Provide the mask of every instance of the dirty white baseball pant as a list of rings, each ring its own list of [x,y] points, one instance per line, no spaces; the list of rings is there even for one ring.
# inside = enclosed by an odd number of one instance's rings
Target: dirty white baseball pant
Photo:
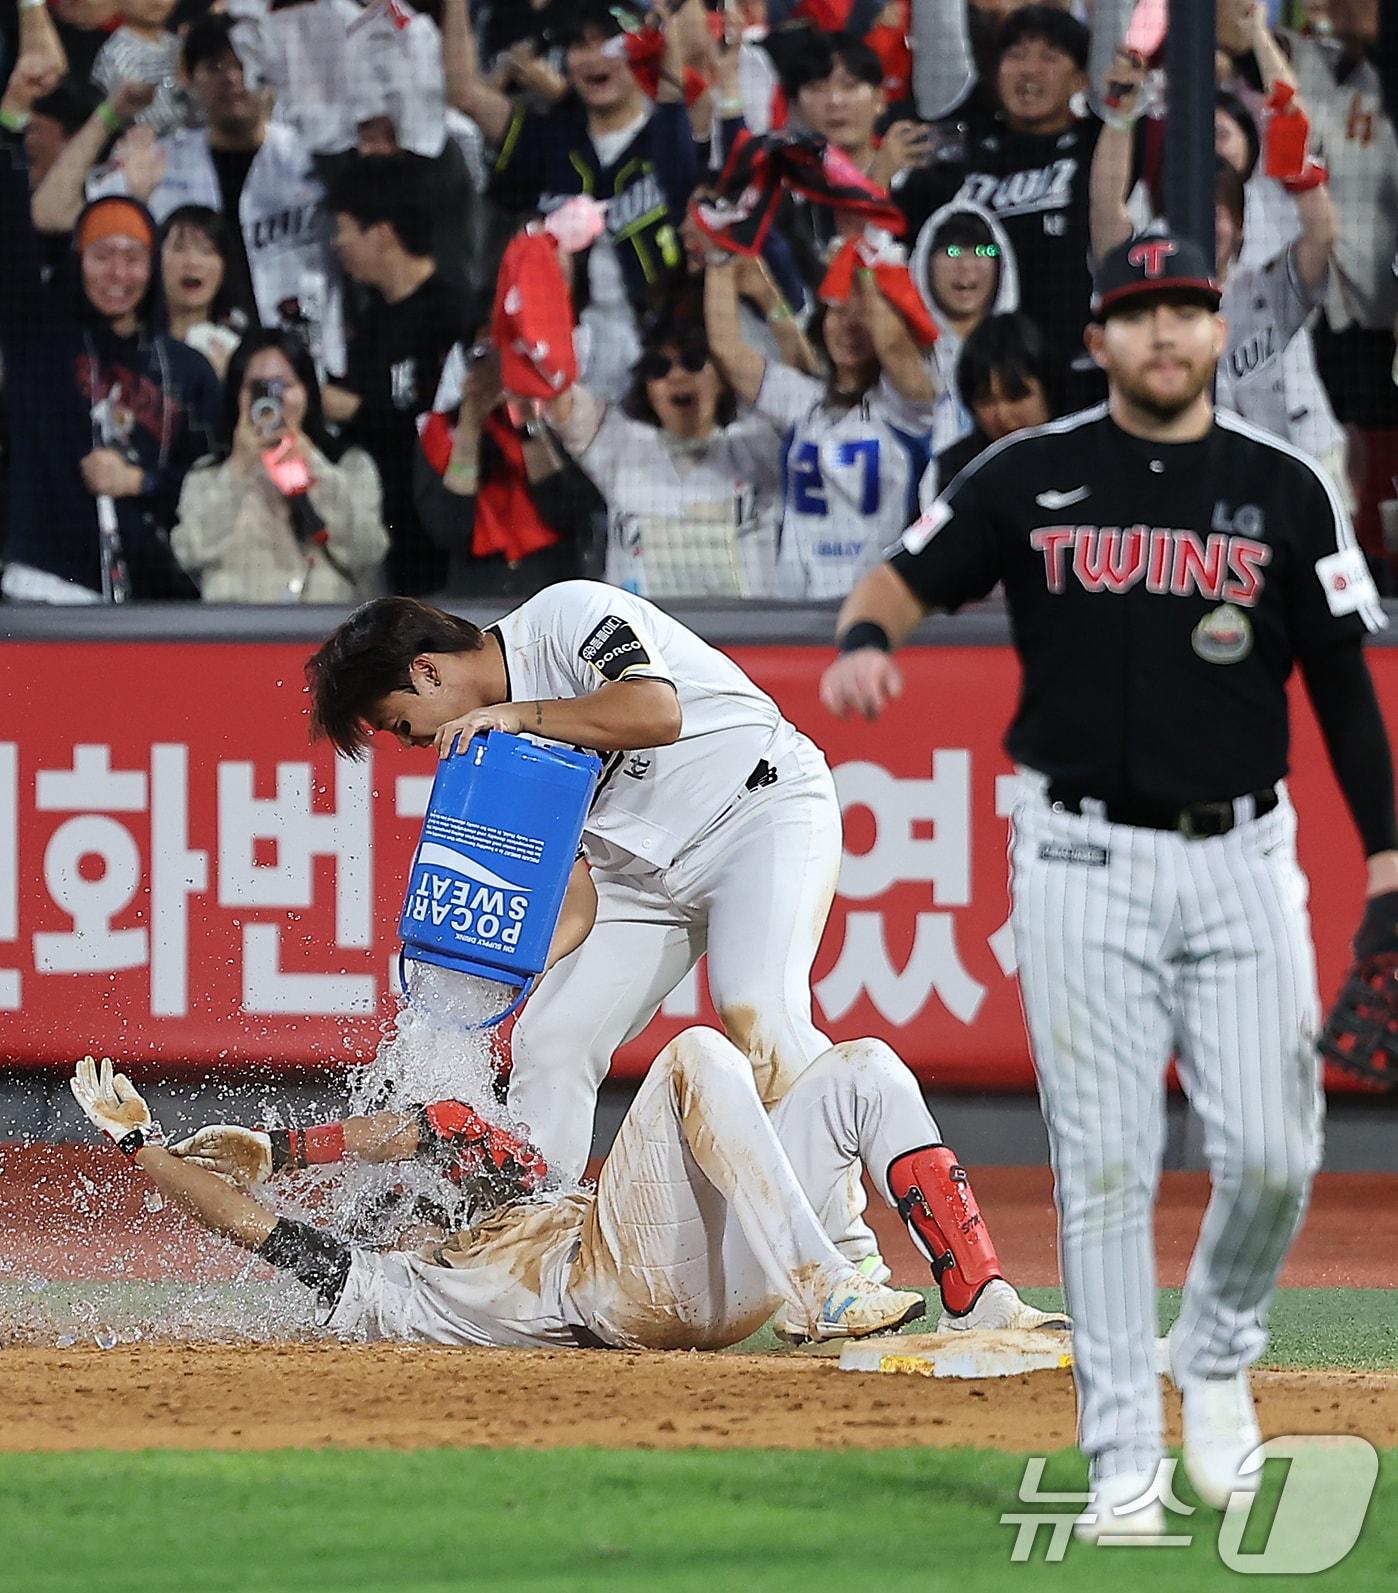
[[[841,819],[833,779],[818,748],[794,734],[772,758],[777,782],[736,796],[733,806],[665,869],[593,870],[599,905],[595,925],[584,943],[549,972],[526,1007],[513,1036],[509,1107],[530,1129],[550,1163],[566,1178],[581,1176],[590,1148],[597,1091],[618,1048],[639,1033],[707,948],[709,988],[730,1039],[749,1056],[762,1100],[772,1106],[830,1042],[811,1019],[810,972],[832,901],[841,858]]]
[[[910,1150],[942,1142],[941,1133],[909,1068],[885,1042],[868,1038],[836,1044],[815,1061],[771,1112],[774,1128],[806,1194],[829,1234],[841,1234],[861,1220],[866,1205],[862,1177],[865,1168],[884,1199],[897,1207],[886,1180],[890,1163]]]
[[[1065,1293],[1072,1317],[1081,1442],[1097,1478],[1155,1470],[1163,1449],[1163,1412],[1156,1366],[1156,1276],[1152,1218],[1164,1143],[1165,1072],[1173,1050],[1193,1110],[1202,1121],[1213,1192],[1189,1271],[1171,1351],[1178,1369],[1195,1376],[1230,1374],[1256,1361],[1267,1341],[1265,1320],[1283,1260],[1303,1217],[1321,1151],[1323,1103],[1315,1045],[1318,1003],[1303,876],[1295,856],[1295,815],[1289,801],[1219,837],[1199,840],[1052,809],[1036,777],[1025,777],[1011,839],[1013,924],[1022,996],[1051,1148]]]
[[[754,1088],[750,1063],[716,1031],[695,1027],[671,1042],[653,1064],[630,1109],[599,1177],[595,1200],[582,1229],[579,1252],[565,1289],[565,1311],[605,1343],[625,1348],[717,1348],[737,1342],[759,1328],[777,1308],[806,1325],[851,1268],[831,1244]]]

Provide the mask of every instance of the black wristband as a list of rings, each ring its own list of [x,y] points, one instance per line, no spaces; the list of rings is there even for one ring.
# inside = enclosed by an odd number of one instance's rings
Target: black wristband
[[[841,654],[872,647],[886,653],[892,650],[890,639],[884,628],[875,622],[865,620],[856,622],[845,631],[838,641],[839,650]]]
[[[293,1130],[277,1129],[266,1130],[270,1143],[271,1165],[273,1173],[303,1165],[297,1162],[296,1150],[298,1137]]]
[[[133,1128],[124,1136],[116,1142],[118,1149],[128,1156],[133,1156],[143,1148],[147,1141],[146,1131],[140,1128]]]

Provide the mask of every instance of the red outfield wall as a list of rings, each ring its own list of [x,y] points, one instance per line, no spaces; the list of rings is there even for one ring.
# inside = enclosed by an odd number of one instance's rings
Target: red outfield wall
[[[0,1064],[61,1063],[84,1051],[167,1061],[325,1063],[369,1054],[393,1008],[394,929],[434,759],[386,743],[356,766],[307,747],[300,668],[309,648],[285,643],[9,643],[4,650],[6,686],[0,706]],[[878,725],[840,724],[820,709],[815,686],[829,650],[791,645],[729,649],[826,752],[842,792],[847,849],[840,891],[815,971],[816,1016],[836,1039],[870,1032],[887,1038],[926,1080],[946,1088],[1017,1089],[1031,1086],[1007,933],[1003,730],[1013,706],[1017,668],[1006,647],[918,647],[903,654],[906,693]],[[1361,857],[1307,706],[1297,694],[1293,770],[1325,995],[1338,985],[1362,893]],[[679,989],[650,1029],[618,1058],[618,1073],[639,1073],[663,1040],[710,1011],[699,982]],[[1398,651],[1371,653],[1386,711],[1398,717]]]

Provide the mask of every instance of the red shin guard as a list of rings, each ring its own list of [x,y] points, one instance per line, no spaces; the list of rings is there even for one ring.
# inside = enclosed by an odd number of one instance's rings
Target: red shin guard
[[[889,1164],[886,1179],[898,1210],[908,1226],[915,1243],[929,1261],[946,1310],[956,1317],[969,1312],[986,1283],[1003,1276],[993,1243],[970,1186],[967,1173],[946,1144],[925,1146],[902,1154]]]

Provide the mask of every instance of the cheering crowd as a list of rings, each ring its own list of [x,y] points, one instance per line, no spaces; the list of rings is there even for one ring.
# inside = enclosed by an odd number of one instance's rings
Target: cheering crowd
[[[649,597],[838,601],[959,469],[1003,436],[1099,401],[1106,389],[1084,349],[1094,260],[1160,218],[1169,127],[1160,7],[1123,0],[1022,5],[1006,0],[660,0],[648,11],[601,0],[279,0],[0,0],[0,359],[3,388],[3,597],[9,602],[92,603],[138,599],[348,603],[380,593],[516,598],[584,573]],[[1316,457],[1331,477],[1381,578],[1398,566],[1398,40],[1381,31],[1377,0],[1286,6],[1218,0],[1215,241],[1229,335],[1217,400]]]

